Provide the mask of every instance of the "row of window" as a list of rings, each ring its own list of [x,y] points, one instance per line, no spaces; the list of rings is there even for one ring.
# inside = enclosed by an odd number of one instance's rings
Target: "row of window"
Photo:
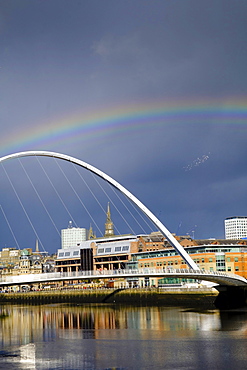
[[[74,265],[72,264],[76,265],[80,265],[80,260],[64,260],[66,261],[62,260],[64,261],[56,261],[56,266],[63,265]]]
[[[173,262],[169,261],[167,262],[169,263],[163,262],[158,262],[157,261],[156,266],[164,266],[168,265],[169,266],[173,265]],[[156,265],[152,262],[150,263],[146,263],[142,264],[141,262],[140,267],[140,268],[147,267],[153,267]],[[219,266],[217,265],[216,267],[217,271],[225,271],[225,265]],[[232,270],[230,266],[228,266],[226,270],[230,272]],[[235,271],[239,271],[239,267],[237,266],[235,266]],[[210,272],[211,271],[214,271],[214,269],[213,267],[209,267]],[[176,260],[174,263],[176,265],[178,264]],[[204,268],[201,269],[204,270]]]
[[[112,247],[98,248],[98,254],[110,253],[119,252],[125,252],[129,251],[129,246],[117,246],[116,248]],[[59,258],[63,257],[78,256],[79,256],[80,251],[78,250],[73,251],[59,252],[58,255]]]
[[[205,261],[204,257],[203,259],[202,257],[200,262],[200,259],[194,259],[194,262],[198,263],[202,262],[200,263],[204,263]],[[222,258],[216,257],[216,260],[220,259],[224,261],[225,261],[225,257],[223,256],[219,256]],[[226,262],[232,262],[232,258],[231,257],[227,257],[226,260]],[[237,258],[236,256],[234,259],[234,262],[238,262],[239,260],[238,256]],[[208,260],[208,262],[213,262],[213,258],[210,257]]]
[[[160,261],[156,263],[156,266],[174,265],[178,265],[178,263],[182,264],[186,264],[185,261],[181,260],[180,262],[176,260],[174,261]],[[198,257],[198,259],[194,259],[193,261],[198,264],[201,263],[205,263],[205,259],[203,258],[199,259]],[[141,264],[140,263],[140,267],[151,267],[155,265],[153,264],[155,263],[151,262],[151,266],[149,263]],[[225,259],[221,259],[221,261],[216,261],[217,265],[221,266],[225,265]],[[232,261],[231,257],[227,257],[226,260],[227,262],[231,262]],[[238,262],[240,258],[236,257],[234,258],[234,262]],[[207,262],[211,263],[213,262],[213,258],[209,258]],[[222,257],[224,257],[223,255]]]
[[[72,253],[71,251],[61,252],[58,253],[58,257],[63,257],[78,256],[79,254],[79,250],[75,250],[77,251],[73,251],[73,254],[70,253]]]
[[[114,248],[112,247],[98,248],[97,254],[109,253],[118,252],[125,252],[129,251],[129,246],[118,246]]]

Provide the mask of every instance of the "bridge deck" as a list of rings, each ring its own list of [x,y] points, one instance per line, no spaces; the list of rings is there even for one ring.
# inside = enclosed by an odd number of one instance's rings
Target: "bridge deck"
[[[229,274],[222,272],[198,270],[186,269],[174,269],[170,268],[162,269],[142,268],[144,269],[133,269],[109,270],[81,271],[69,273],[63,273],[57,272],[53,273],[31,274],[11,276],[4,276],[0,281],[0,286],[20,285],[25,284],[66,281],[71,280],[85,280],[89,279],[93,280],[100,279],[100,280],[107,279],[118,279],[122,278],[126,279],[150,278],[152,277],[157,278],[176,278],[193,279],[213,282],[214,284],[233,286],[247,286],[247,280],[239,275]]]

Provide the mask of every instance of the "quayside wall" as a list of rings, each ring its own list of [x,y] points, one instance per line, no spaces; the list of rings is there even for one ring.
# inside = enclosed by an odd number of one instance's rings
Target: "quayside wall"
[[[148,288],[146,289],[99,289],[95,290],[91,289],[83,290],[71,290],[61,291],[57,290],[49,291],[5,293],[0,293],[0,304],[9,303],[36,304],[66,303],[87,304],[85,303],[102,304],[116,304],[149,305],[176,306],[214,309],[214,302],[218,294],[218,292],[213,289],[203,290],[199,289],[177,290],[162,290],[155,288]]]

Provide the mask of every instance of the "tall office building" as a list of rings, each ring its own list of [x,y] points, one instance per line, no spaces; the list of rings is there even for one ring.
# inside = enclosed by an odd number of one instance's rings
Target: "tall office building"
[[[61,232],[61,239],[62,249],[72,248],[78,246],[82,243],[87,240],[87,230],[84,228],[77,228],[72,226],[72,222],[70,221],[67,229],[62,229]]]
[[[247,238],[247,217],[240,216],[238,217],[230,217],[226,218],[224,222],[225,226],[225,239],[238,239]]]

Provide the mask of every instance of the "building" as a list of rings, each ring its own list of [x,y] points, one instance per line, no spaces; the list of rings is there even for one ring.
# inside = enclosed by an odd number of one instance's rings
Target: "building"
[[[85,241],[87,240],[87,236],[88,232],[85,228],[77,228],[72,226],[72,221],[69,221],[69,224],[67,229],[62,229],[61,234],[61,239],[62,249],[73,248],[79,245]]]
[[[113,270],[122,269],[126,267],[126,263],[131,259],[132,254],[137,252],[138,248],[138,244],[139,236],[131,235],[119,235],[114,237],[108,238],[104,238],[96,240],[91,243],[91,247],[93,248],[94,252],[93,259],[94,257],[94,270]]]
[[[121,269],[125,267],[127,261],[131,260],[131,254],[138,251],[138,240],[137,236],[129,235],[114,235],[114,226],[111,217],[110,206],[108,202],[106,215],[106,219],[104,237],[96,238],[91,229],[91,226],[88,235],[88,239],[83,241],[75,243],[75,242],[68,243],[66,249],[62,242],[62,249],[58,249],[56,264],[56,271],[61,272],[86,271],[89,270],[106,270]],[[69,228],[65,230],[61,232],[73,230],[75,228]]]
[[[65,249],[59,249],[57,254],[57,258],[55,262],[55,271],[60,272],[67,272],[80,271],[93,270],[93,252],[90,246],[91,241],[84,241],[80,245],[76,247],[72,247]]]
[[[247,238],[247,217],[237,216],[239,217],[232,217],[226,218],[224,222],[225,226],[225,239],[238,239]]]
[[[104,237],[93,240],[89,240],[82,243],[78,247],[63,249],[59,249],[58,252],[56,262],[56,271],[61,272],[86,271],[89,270],[107,270],[122,269],[131,258],[132,253],[137,252],[138,244],[138,237],[131,235],[121,235],[108,238]]]
[[[0,275],[17,275],[38,273],[47,272],[54,272],[55,261],[53,257],[48,256],[47,252],[40,252],[39,250],[38,241],[36,241],[35,252],[32,251],[32,248],[18,249],[14,248],[10,248],[4,247],[0,253]]]
[[[84,241],[79,244],[58,250],[58,254],[55,269],[59,272],[67,272],[91,270],[107,270],[147,268],[178,269],[188,269],[187,264],[179,254],[177,250],[172,247],[164,235],[158,231],[149,234],[137,235],[115,235],[113,224],[111,217],[110,207],[108,202],[104,237],[96,238],[91,231],[90,235],[90,239]],[[247,278],[247,240],[243,240],[244,235],[229,239],[230,233],[227,239],[219,239],[195,240],[188,236],[174,236],[192,258],[201,270],[210,271],[224,271],[242,276]],[[181,280],[173,281],[170,279],[137,279],[128,279],[131,285],[147,286],[157,286],[172,282],[177,283]],[[244,227],[239,221],[246,221],[247,218],[242,217],[234,218],[225,219],[236,222],[236,228],[243,231]]]
[[[21,249],[21,254],[19,264],[19,266],[16,266],[15,270],[15,274],[17,275],[30,274],[38,274],[42,273],[42,257],[36,254],[35,256],[30,249],[23,249],[22,251]]]
[[[247,241],[239,240],[214,240],[211,239],[207,240],[193,240],[193,245],[185,247],[187,253],[193,258],[194,262],[198,265],[201,270],[210,271],[224,271],[242,276],[247,278]],[[147,250],[144,252],[140,252],[133,254],[131,259],[126,266],[133,269],[140,268],[161,268],[165,270],[178,269],[187,269],[188,267],[185,262],[175,249],[170,246],[163,249],[155,250]],[[140,286],[152,285],[156,286],[171,283],[179,283],[181,279],[153,279],[147,284],[144,279],[140,279]]]
[[[0,253],[0,269],[2,273],[7,273],[12,270],[15,266],[19,264],[19,260],[21,252],[20,250],[15,248],[12,248],[4,247]]]

